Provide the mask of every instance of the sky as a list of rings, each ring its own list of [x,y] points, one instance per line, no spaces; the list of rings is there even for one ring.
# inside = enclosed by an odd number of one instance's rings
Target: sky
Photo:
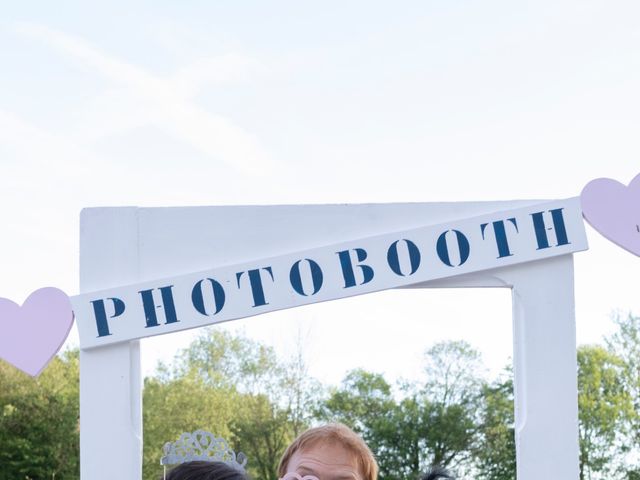
[[[0,20],[0,209],[3,222],[0,295],[21,303],[32,290],[53,285],[74,296],[78,291],[80,209],[99,206],[160,206],[470,201],[567,198],[577,195],[589,180],[606,176],[627,184],[640,170],[640,3],[633,1],[438,1],[212,2],[120,1],[5,2]],[[237,321],[219,326],[270,343],[283,355],[292,353],[300,337],[312,375],[335,385],[349,368],[365,367],[396,378],[418,376],[424,349],[443,339],[465,339],[482,351],[489,370],[497,373],[511,356],[511,302],[508,290],[479,290],[413,290],[391,291]],[[611,312],[640,312],[637,284],[638,258],[612,245],[587,226],[590,250],[575,255],[577,343],[599,342],[612,330]],[[194,331],[143,341],[143,370],[146,375],[190,341]],[[366,321],[366,342],[344,332],[359,332]],[[68,344],[78,343],[73,331]]]

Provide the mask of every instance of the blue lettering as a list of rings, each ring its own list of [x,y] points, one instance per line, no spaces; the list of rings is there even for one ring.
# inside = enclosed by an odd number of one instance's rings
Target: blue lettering
[[[549,248],[550,246],[547,234],[547,230],[552,230],[552,227],[546,227],[543,215],[544,212],[538,212],[531,214],[538,246],[537,250]],[[550,210],[553,226],[553,230],[555,230],[557,245],[555,246],[560,246],[570,244],[568,240],[566,229],[562,212],[563,208]]]
[[[349,288],[358,285],[356,281],[350,252],[355,250],[357,261],[360,262],[364,261],[367,257],[367,252],[361,248],[357,248],[352,250],[347,250],[336,252],[338,254],[345,284],[344,288]],[[365,284],[372,280],[374,276],[374,271],[369,265],[357,265],[361,270],[363,277],[363,281],[359,284],[361,285]]]
[[[159,288],[161,294],[162,304],[157,306],[153,297],[153,293],[154,289],[145,290],[137,292],[141,295],[145,314],[146,328],[155,327],[159,326],[156,311],[155,309],[164,308],[166,324],[169,324],[178,322],[172,292],[173,285],[162,287]]]
[[[300,263],[304,260],[299,260],[294,263],[290,271],[290,281],[292,286],[297,293],[303,296],[307,296],[309,294],[305,293],[302,281],[300,269]],[[311,272],[311,277],[313,288],[311,295],[315,295],[321,289],[323,281],[323,274],[319,265],[314,261],[310,259],[304,259],[308,262]]]
[[[266,301],[260,271],[263,270],[269,273],[272,282],[274,279],[271,267],[267,267],[260,269],[255,269],[247,271],[254,303],[253,307],[263,306],[269,304]],[[238,272],[236,275],[238,288],[240,288],[240,280],[244,272]]]
[[[110,334],[106,310],[104,300],[101,299],[89,302],[92,304],[98,332],[98,337],[109,336]],[[114,318],[125,312],[125,304],[121,299],[115,298],[106,298],[111,301],[113,305],[114,313],[108,318]]]
[[[204,302],[204,296],[202,288],[202,284],[207,280],[211,284],[215,309],[215,311],[210,315],[215,315],[221,311],[225,302],[225,293],[221,284],[212,278],[208,278],[199,281],[195,284],[192,290],[192,303],[198,312],[204,315],[208,315]]]
[[[419,267],[421,260],[420,251],[413,241],[402,239],[392,243],[387,252],[387,260],[389,265],[393,272],[400,276],[409,276],[415,273]],[[408,274],[403,273],[400,264],[398,249],[398,243],[401,241],[406,244],[409,256],[409,262],[411,270]]]
[[[470,246],[468,240],[464,234],[457,230],[449,230],[442,233],[437,240],[436,249],[439,257],[442,262],[451,267],[463,265],[468,259],[470,252]],[[449,255],[449,251],[447,243],[447,233],[452,231],[455,235],[457,241],[460,259],[460,263],[457,265],[452,265]]]
[[[492,225],[495,237],[499,256],[496,258],[503,258],[513,255],[510,250],[506,233],[505,225],[503,220],[492,222]],[[506,220],[513,225],[517,233],[519,233],[516,220],[515,218],[510,218]],[[489,223],[483,223],[481,227],[482,238],[485,239],[485,230]]]

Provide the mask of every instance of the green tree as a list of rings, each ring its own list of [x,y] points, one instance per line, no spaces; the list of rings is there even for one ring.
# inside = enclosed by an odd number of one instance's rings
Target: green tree
[[[479,480],[513,480],[516,475],[516,463],[514,417],[514,402],[512,372],[508,367],[504,376],[483,387],[483,399],[480,441],[474,453]]]
[[[605,340],[609,350],[623,361],[623,378],[626,389],[630,396],[633,407],[632,411],[626,418],[628,438],[625,442],[627,448],[636,454],[626,456],[625,460],[627,464],[625,468],[628,478],[640,478],[640,465],[637,460],[640,449],[640,317],[629,314],[625,316],[617,314],[612,317],[617,328],[615,332]]]
[[[479,416],[482,404],[482,395],[485,384],[483,367],[480,353],[464,341],[439,342],[425,352],[425,366],[426,382],[422,391],[424,398],[423,402],[429,406],[429,412],[427,433],[428,463],[458,470],[463,470],[471,467],[473,453],[479,440],[481,418]]]
[[[479,412],[482,402],[483,380],[481,374],[481,360],[479,354],[464,342],[443,342],[435,345],[425,352],[425,366],[426,380],[423,384],[407,383],[401,389],[400,399],[396,400],[391,387],[382,375],[361,370],[354,370],[347,375],[340,388],[333,390],[320,412],[321,419],[341,421],[359,432],[375,453],[380,465],[380,478],[384,480],[396,480],[414,477],[431,464],[445,467],[470,468],[472,463],[472,455],[479,439]]]
[[[325,390],[318,380],[310,376],[303,352],[303,347],[299,338],[296,352],[283,366],[281,379],[279,383],[278,402],[281,408],[286,410],[291,433],[294,438],[311,424],[324,398]]]
[[[278,360],[272,351],[264,354],[262,362],[267,361],[268,369],[254,376],[253,388],[244,393],[238,405],[239,414],[232,425],[237,443],[251,453],[251,462],[249,470],[253,477],[268,480],[276,480],[279,460],[286,447],[298,434],[309,426],[323,392],[319,382],[309,376],[301,344],[299,339],[296,354],[287,361]]]
[[[231,426],[237,446],[241,445],[244,452],[249,455],[250,461],[248,466],[253,478],[264,480],[278,480],[277,469],[280,458],[286,447],[293,439],[293,430],[287,411],[281,408],[264,394],[253,395],[245,393],[237,404],[239,410],[236,417]]]
[[[156,480],[161,470],[160,459],[163,454],[162,448],[165,443],[177,440],[182,433],[202,429],[209,431],[230,441],[232,440],[229,424],[236,414],[236,403],[241,396],[231,388],[210,386],[193,371],[180,377],[159,379],[153,377],[145,379],[143,398],[143,439],[143,479]]]
[[[38,378],[33,378],[0,360],[0,476],[0,480],[31,479],[79,479],[79,406],[78,387],[79,383],[78,350],[72,350],[55,357]]]
[[[349,372],[344,379],[340,387],[332,390],[328,398],[320,408],[317,414],[318,418],[324,421],[332,421],[344,423],[362,436],[377,457],[380,469],[380,479],[387,479],[396,478],[398,464],[403,461],[397,459],[398,449],[392,440],[396,438],[399,427],[396,423],[400,416],[397,411],[397,406],[392,394],[391,387],[381,374],[366,371],[362,369],[357,369]]]
[[[276,473],[276,466],[287,444],[299,430],[305,427],[309,415],[305,411],[315,384],[305,377],[306,368],[300,358],[292,364],[286,363],[277,358],[273,349],[240,335],[235,335],[213,328],[203,330],[189,346],[178,353],[171,368],[161,365],[154,376],[145,380],[144,409],[145,428],[144,457],[145,478],[153,478],[153,472],[157,472],[162,446],[165,442],[175,440],[182,432],[202,428],[227,439],[237,451],[241,451],[249,457],[248,470],[256,478],[272,479]]]
[[[341,422],[364,435],[368,436],[370,431],[374,429],[378,421],[384,418],[393,407],[395,403],[392,396],[391,388],[382,375],[361,369],[349,371],[342,383],[341,388],[334,389],[321,409],[320,416],[323,420]]]
[[[273,349],[241,335],[236,335],[212,327],[203,329],[196,339],[185,349],[177,354],[172,371],[165,368],[163,374],[175,377],[195,373],[207,384],[213,387],[233,388],[241,392],[257,394],[273,392],[279,384],[283,375],[283,366],[278,360]]]
[[[624,363],[621,358],[600,346],[581,346],[578,350],[578,385],[580,464],[580,479],[603,478],[610,478],[615,470],[613,463],[620,446],[619,441],[624,430],[626,417],[633,414],[633,405],[629,394],[626,389],[624,379]]]
[[[425,352],[425,368],[426,380],[425,389],[431,399],[442,404],[473,404],[479,399],[484,382],[484,368],[482,364],[481,354],[465,341],[446,341],[435,344]]]
[[[401,389],[403,398],[389,409],[388,413],[379,424],[381,450],[390,453],[381,466],[382,478],[396,479],[415,478],[429,466],[434,465],[458,470],[471,469],[474,451],[479,441],[479,426],[484,384],[481,355],[467,343],[460,341],[439,342],[426,351],[424,371],[426,378],[423,383],[404,384]]]
[[[376,454],[380,464],[380,478],[398,480],[408,478],[417,478],[421,470],[424,457],[424,417],[423,413],[424,405],[417,400],[415,396],[409,396],[390,406],[388,411],[377,424]]]

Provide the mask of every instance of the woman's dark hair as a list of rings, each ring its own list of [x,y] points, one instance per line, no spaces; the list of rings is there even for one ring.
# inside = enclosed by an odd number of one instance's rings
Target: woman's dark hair
[[[420,480],[456,480],[446,469],[439,467],[430,467],[425,474],[420,477]]]
[[[246,473],[223,462],[193,461],[180,464],[169,471],[166,475],[166,480],[248,480],[249,478]]]

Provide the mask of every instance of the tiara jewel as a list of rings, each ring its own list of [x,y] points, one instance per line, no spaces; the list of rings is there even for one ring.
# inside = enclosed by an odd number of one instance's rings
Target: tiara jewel
[[[173,465],[191,461],[201,461],[222,462],[240,470],[244,471],[247,462],[247,458],[241,451],[237,454],[232,450],[224,439],[215,437],[212,433],[202,430],[197,430],[193,432],[184,432],[176,442],[167,442],[162,449],[164,454],[160,462],[161,465]]]

